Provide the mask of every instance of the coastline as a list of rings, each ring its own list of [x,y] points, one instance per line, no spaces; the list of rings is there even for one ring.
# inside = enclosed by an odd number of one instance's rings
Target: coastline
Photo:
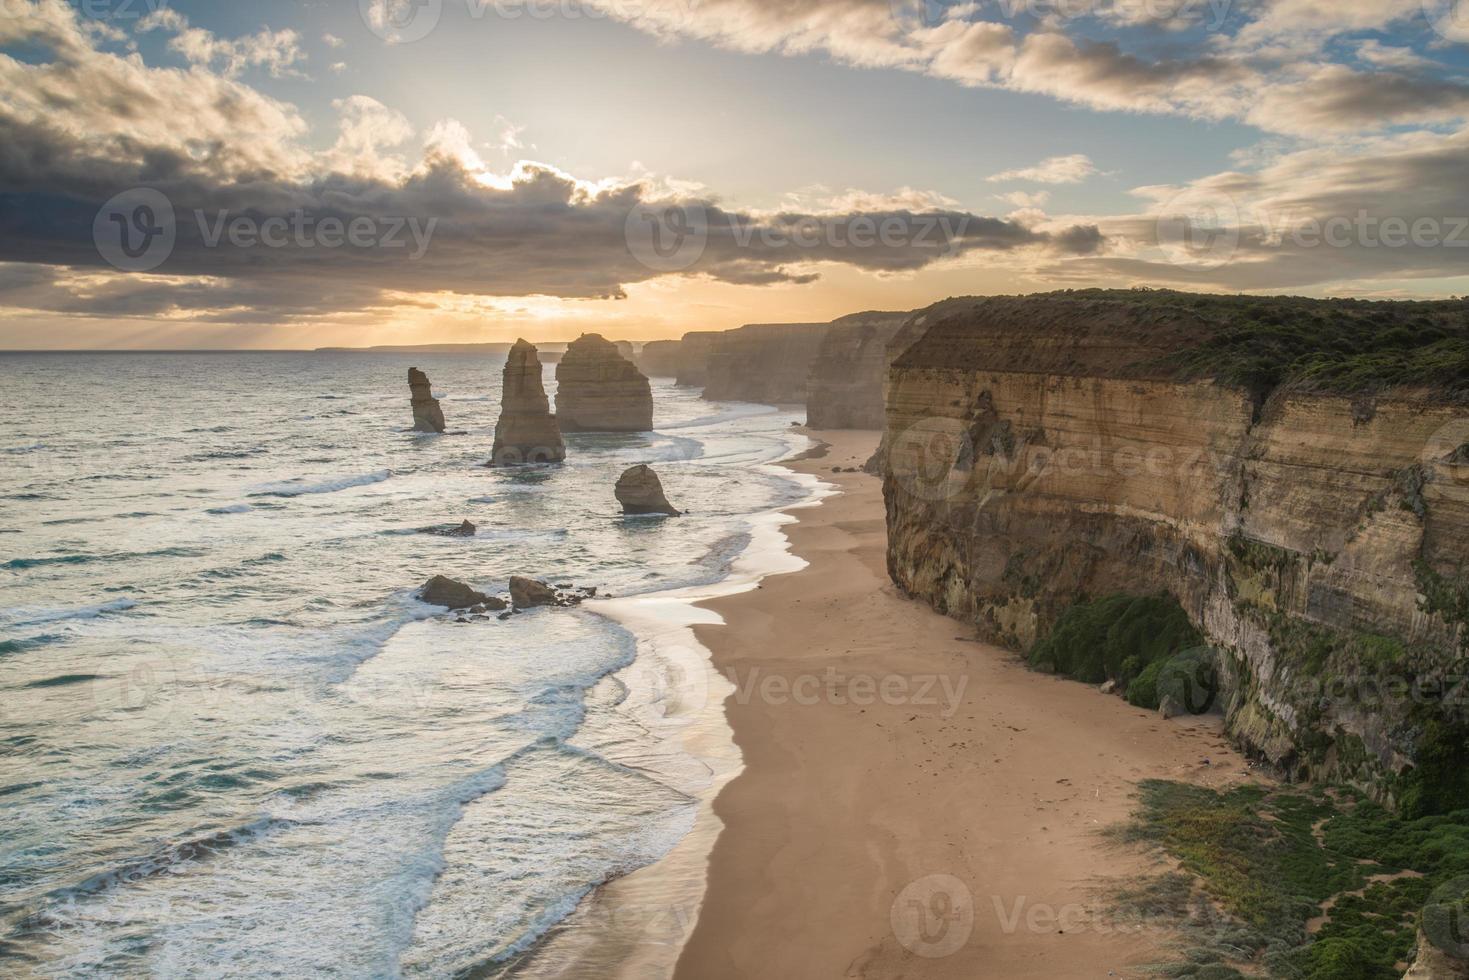
[[[833,467],[860,467],[876,445],[876,432],[809,432],[827,451],[779,464],[837,489],[784,528],[795,566],[698,605],[715,615],[691,626],[729,695],[723,709],[743,765],[723,783],[702,826],[720,828],[708,851],[707,889],[673,974],[680,980],[790,976],[879,978],[896,976],[1046,978],[1120,975],[1158,958],[1167,933],[1109,922],[1098,886],[1118,884],[1157,865],[1141,853],[1110,845],[1101,832],[1130,816],[1135,784],[1150,777],[1183,780],[1219,787],[1247,780],[1245,763],[1210,721],[1168,722],[1082,684],[1030,672],[1010,653],[966,638],[967,627],[899,594],[886,575],[884,514],[879,480],[861,472],[832,473]],[[657,875],[669,858],[637,874]]]
[[[705,893],[709,855],[724,826],[712,807],[724,785],[741,771],[743,762],[725,715],[724,701],[735,690],[715,668],[709,651],[695,635],[696,626],[721,624],[708,602],[755,590],[770,576],[799,572],[807,563],[793,553],[784,528],[800,520],[794,513],[818,506],[837,490],[814,475],[791,471],[787,464],[821,450],[820,442],[807,438],[808,447],[777,463],[760,465],[803,487],[803,499],[754,516],[749,539],[720,581],[597,601],[584,610],[612,621],[637,638],[636,662],[607,679],[625,689],[618,712],[635,720],[656,737],[659,753],[620,759],[605,746],[598,747],[610,759],[656,775],[660,781],[689,795],[695,807],[691,829],[658,861],[628,871],[592,889],[573,910],[520,956],[470,972],[470,977],[659,980],[672,976],[678,957],[697,920]]]

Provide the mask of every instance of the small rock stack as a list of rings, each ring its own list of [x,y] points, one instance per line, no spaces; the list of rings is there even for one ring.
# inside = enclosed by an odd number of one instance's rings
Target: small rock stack
[[[438,399],[433,397],[431,385],[427,375],[416,367],[410,367],[408,374],[414,423],[413,430],[418,432],[433,433],[443,433],[447,427]]]
[[[536,347],[523,339],[518,339],[509,353],[503,374],[501,414],[497,424],[490,466],[507,466],[531,463],[559,463],[565,459],[565,446],[556,418],[551,414],[549,400],[544,390],[541,365]]]
[[[679,516],[680,512],[671,505],[666,498],[659,477],[649,466],[639,464],[625,471],[616,483],[615,495],[625,514],[641,515],[648,514],[664,514],[670,516]]]

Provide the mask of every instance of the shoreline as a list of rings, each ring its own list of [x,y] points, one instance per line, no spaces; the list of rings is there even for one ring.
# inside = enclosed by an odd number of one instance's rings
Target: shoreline
[[[706,887],[708,856],[724,827],[712,808],[722,788],[742,770],[743,762],[726,719],[723,702],[735,690],[713,665],[711,652],[695,636],[696,626],[722,624],[706,603],[757,589],[771,576],[797,572],[807,563],[793,553],[784,528],[800,520],[793,513],[816,507],[837,490],[814,475],[794,472],[786,465],[821,449],[821,443],[807,436],[807,447],[780,461],[761,465],[805,490],[802,499],[753,516],[749,542],[733,559],[724,578],[714,582],[604,600],[584,608],[586,612],[608,619],[637,638],[637,659],[610,678],[626,687],[626,699],[618,709],[657,736],[659,748],[668,752],[663,769],[646,759],[626,760],[626,764],[658,771],[660,780],[689,795],[696,805],[692,828],[662,858],[593,887],[570,913],[518,957],[471,972],[471,976],[494,978],[565,978],[659,980],[670,976],[699,915]]]
[[[899,594],[885,574],[885,521],[879,480],[864,473],[832,473],[833,466],[860,467],[876,446],[876,432],[810,432],[819,449],[778,464],[837,489],[783,524],[796,569],[767,573],[758,584],[698,603],[716,618],[691,625],[729,694],[722,707],[743,765],[723,783],[710,809],[720,829],[708,852],[707,885],[674,974],[680,980],[785,976],[881,978],[894,976],[1045,978],[1119,975],[1156,960],[1169,934],[1110,923],[1098,889],[1158,868],[1148,856],[1109,844],[1100,833],[1131,815],[1135,784],[1151,777],[1222,787],[1247,780],[1246,764],[1212,721],[1168,722],[1082,684],[1029,671],[1014,655],[964,636],[967,627]]]

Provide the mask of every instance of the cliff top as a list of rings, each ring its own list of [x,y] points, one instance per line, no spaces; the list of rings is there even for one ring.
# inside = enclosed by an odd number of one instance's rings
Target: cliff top
[[[1163,380],[1211,379],[1249,389],[1259,398],[1280,387],[1348,394],[1402,387],[1439,389],[1452,400],[1469,400],[1469,301],[1379,301],[1212,295],[1140,289],[1066,291],[1028,296],[966,297],[948,300],[915,314],[931,321],[926,331],[895,362],[895,366],[1022,371]]]

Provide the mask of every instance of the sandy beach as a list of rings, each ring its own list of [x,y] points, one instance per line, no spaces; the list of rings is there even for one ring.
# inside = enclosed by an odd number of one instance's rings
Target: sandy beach
[[[1216,726],[1167,722],[1085,685],[1029,672],[1012,653],[971,640],[967,627],[899,594],[885,575],[884,512],[879,479],[831,469],[860,466],[876,445],[876,432],[816,432],[825,454],[788,465],[836,484],[842,492],[801,511],[785,532],[807,568],[765,579],[760,588],[707,603],[725,623],[694,628],[736,690],[724,706],[745,766],[713,802],[724,828],[711,850],[707,895],[675,974],[682,980],[855,977],[1054,978],[1119,976],[1154,959],[1165,933],[1122,928],[1109,919],[1099,890],[1151,867],[1150,858],[1106,841],[1101,831],[1129,816],[1135,783],[1146,778],[1185,779],[1216,786],[1246,778],[1244,760],[1226,745]]]

